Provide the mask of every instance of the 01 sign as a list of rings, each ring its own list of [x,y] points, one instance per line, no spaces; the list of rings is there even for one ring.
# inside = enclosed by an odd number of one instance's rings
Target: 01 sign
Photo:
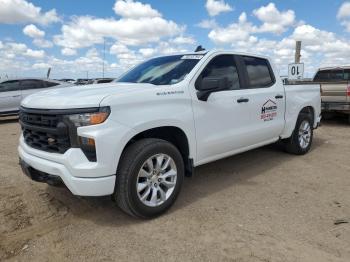
[[[296,80],[303,79],[304,75],[304,64],[302,63],[297,63],[293,64],[289,64],[289,68],[288,79],[291,80]]]

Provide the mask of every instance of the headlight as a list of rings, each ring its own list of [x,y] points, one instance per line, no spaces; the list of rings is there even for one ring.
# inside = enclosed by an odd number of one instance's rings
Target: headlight
[[[97,112],[85,113],[69,115],[67,116],[70,121],[71,122],[77,127],[87,126],[100,124],[104,122],[108,117],[110,113],[110,111],[109,107],[103,107]]]

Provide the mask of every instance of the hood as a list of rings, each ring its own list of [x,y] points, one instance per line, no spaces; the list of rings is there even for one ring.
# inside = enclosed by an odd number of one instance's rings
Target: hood
[[[29,96],[24,99],[21,104],[23,107],[41,109],[67,109],[78,108],[99,107],[101,101],[105,98],[111,95],[125,94],[131,92],[138,92],[147,89],[154,88],[155,86],[150,84],[136,83],[109,83],[107,84],[85,85],[54,89],[39,92]]]

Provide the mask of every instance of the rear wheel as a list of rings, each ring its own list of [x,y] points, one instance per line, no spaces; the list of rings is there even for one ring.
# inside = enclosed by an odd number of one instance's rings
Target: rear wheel
[[[127,148],[123,154],[117,173],[116,189],[114,196],[119,207],[125,212],[136,217],[147,218],[151,218],[159,215],[165,212],[175,201],[180,191],[184,175],[184,166],[182,157],[177,148],[169,142],[158,139],[144,139],[134,143]]]
[[[307,114],[300,114],[297,121],[296,126],[291,137],[285,141],[285,147],[287,152],[298,155],[303,155],[307,153],[310,149],[312,144],[313,138],[313,128],[312,121],[311,117]]]

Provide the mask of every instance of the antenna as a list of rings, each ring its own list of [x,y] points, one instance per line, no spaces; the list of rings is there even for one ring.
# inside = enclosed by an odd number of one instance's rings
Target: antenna
[[[207,49],[203,48],[200,44],[198,47],[197,45],[197,49],[196,47],[195,52],[205,51]]]

